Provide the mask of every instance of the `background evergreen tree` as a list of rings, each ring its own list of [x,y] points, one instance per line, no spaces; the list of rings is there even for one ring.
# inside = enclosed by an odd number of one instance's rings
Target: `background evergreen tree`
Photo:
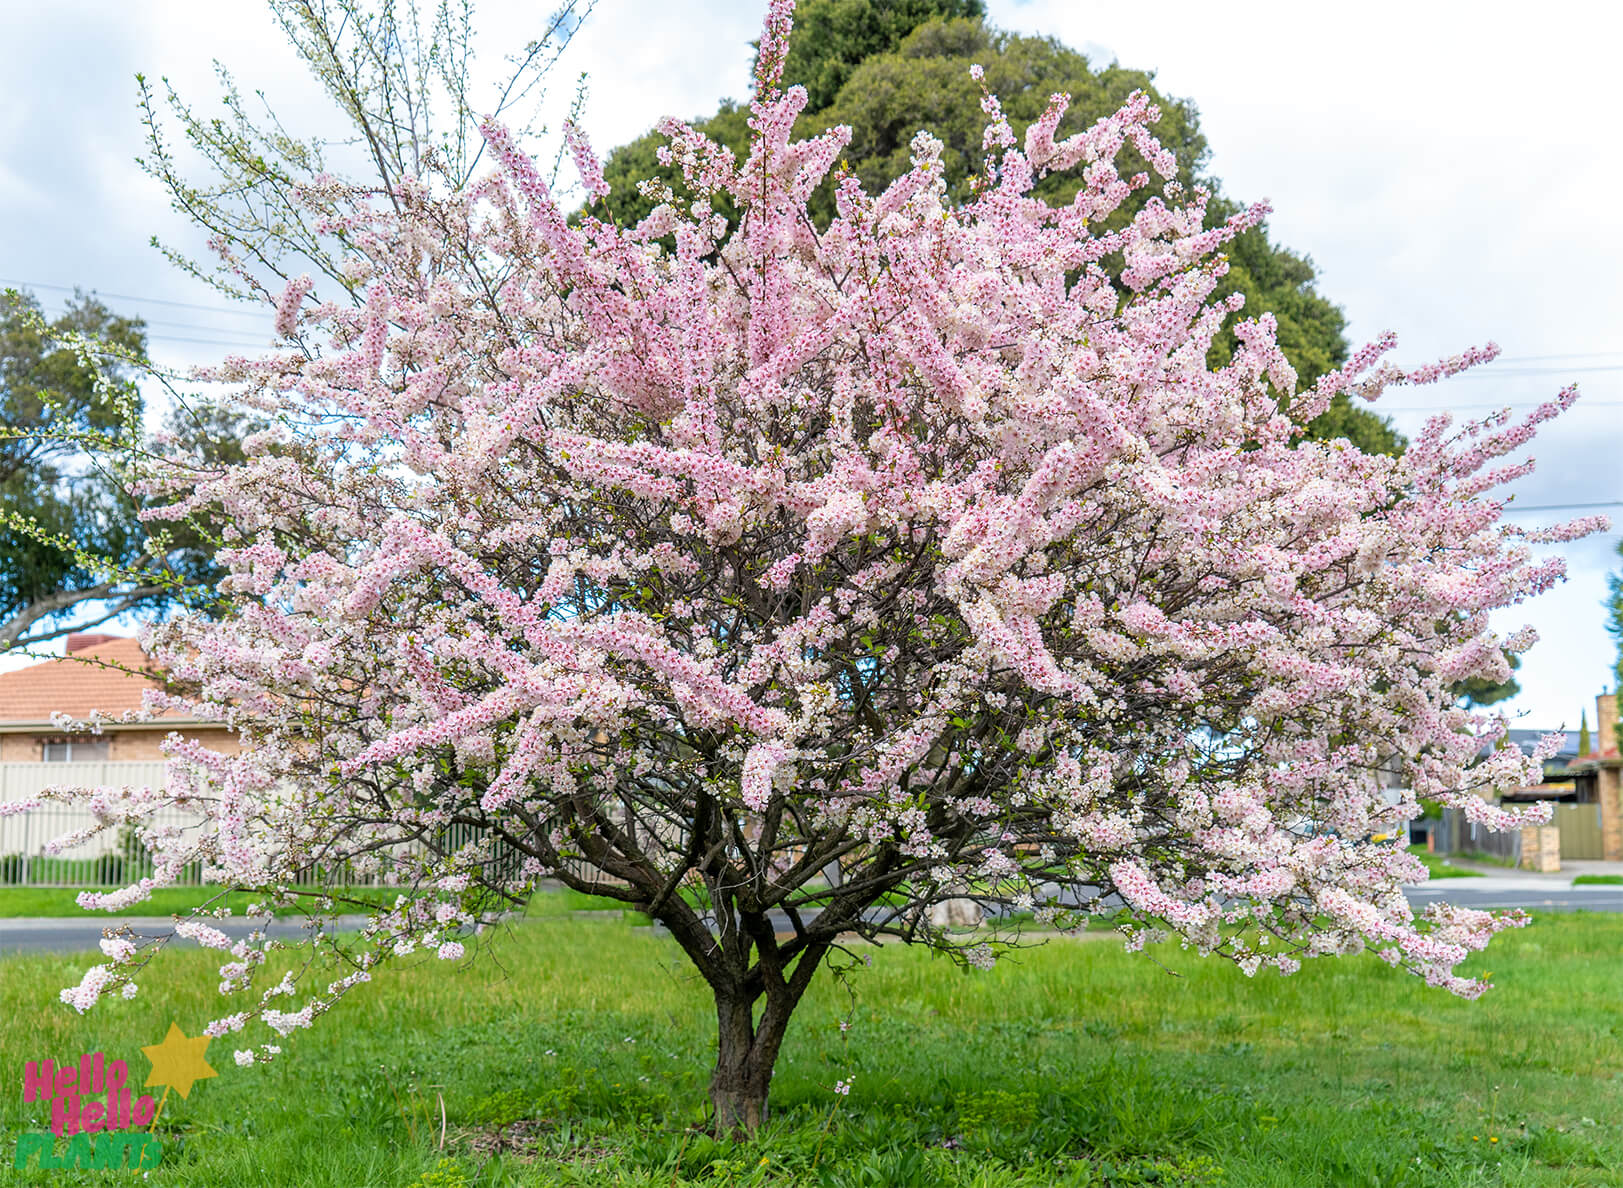
[[[1158,93],[1152,73],[1112,64],[1096,68],[1082,55],[1052,38],[1019,36],[987,26],[981,0],[805,0],[797,9],[784,82],[805,85],[809,100],[796,131],[803,136],[840,123],[853,129],[846,164],[874,190],[908,169],[908,142],[925,126],[944,141],[949,192],[963,200],[982,165],[980,87],[968,74],[972,63],[984,67],[986,87],[999,96],[1017,136],[1043,112],[1053,92],[1068,92],[1073,101],[1057,135],[1067,135],[1116,110],[1134,89],[1151,93],[1163,113],[1155,134],[1178,158],[1178,182],[1212,190],[1208,222],[1219,223],[1242,207],[1207,170],[1209,153],[1194,103]],[[1239,235],[1228,247],[1230,271],[1219,292],[1243,292],[1246,316],[1272,312],[1279,323],[1278,339],[1306,384],[1346,360],[1345,315],[1315,289],[1316,271],[1310,259],[1272,243],[1264,226]],[[623,223],[635,223],[653,208],[637,182],[658,177],[683,194],[679,172],[659,164],[656,153],[664,138],[651,132],[611,153],[605,167],[609,213]],[[1332,407],[1307,428],[1322,441],[1345,437],[1368,452],[1396,453],[1404,442],[1387,421],[1338,396]],[[729,100],[695,126],[736,152],[748,151],[747,110]],[[1069,175],[1047,178],[1038,191],[1053,202],[1069,202],[1080,181]],[[833,213],[831,188],[826,183],[812,210],[826,219]],[[1141,193],[1124,205],[1107,226],[1130,219],[1147,196]],[[1214,346],[1214,363],[1224,363],[1237,341],[1228,333]],[[1124,156],[1124,172],[1142,166],[1131,149]]]
[[[0,292],[0,650],[45,643],[69,633],[105,624],[132,610],[159,616],[177,601],[206,605],[220,571],[210,562],[212,527],[206,515],[184,523],[143,523],[120,469],[130,455],[151,448],[142,429],[143,400],[135,378],[147,367],[145,325],[141,319],[120,316],[94,297],[76,293],[59,316],[49,320],[32,294]],[[241,437],[256,426],[229,412],[176,405],[167,417],[168,448],[186,450],[208,466],[241,459]]]

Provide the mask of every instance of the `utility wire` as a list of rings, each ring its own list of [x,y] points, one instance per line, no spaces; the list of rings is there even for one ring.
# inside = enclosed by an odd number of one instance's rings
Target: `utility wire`
[[[1589,358],[1603,358],[1623,355],[1623,350],[1614,350],[1595,352],[1574,352],[1566,354],[1544,355],[1538,356],[1500,357],[1493,362],[1497,363],[1521,363],[1553,361],[1572,358],[1584,359]]]
[[[147,318],[142,317],[142,321],[145,326],[159,326],[178,329],[235,335],[251,335],[253,331],[247,328],[240,329],[203,323]],[[59,316],[67,311],[65,304],[59,311],[52,310],[48,316]]]
[[[118,300],[160,305],[240,316],[264,317],[264,311],[237,309],[222,305],[214,306],[148,297],[137,296],[87,289],[0,277],[0,285],[45,289],[63,292],[84,292],[90,296],[104,297]]]
[[[1486,370],[1472,370],[1450,378],[1477,380],[1516,377],[1623,371],[1623,364],[1607,364],[1573,367],[1497,368],[1496,364],[1545,362],[1563,359],[1610,358],[1623,354],[1622,350],[1551,355],[1504,357],[1484,366]],[[0,284],[68,293],[84,292],[88,295],[211,313],[263,319],[268,311],[230,308],[224,305],[208,305],[124,294],[11,278],[0,278]],[[147,338],[160,342],[257,349],[268,349],[267,341],[251,336],[253,331],[194,323],[151,320],[149,324],[237,337],[232,339],[218,337],[202,338],[152,332]],[[1541,402],[1527,402],[1455,404],[1443,406],[1374,405],[1376,413],[1424,413],[1537,407]],[[1623,401],[1582,401],[1580,408],[1615,407]]]
[[[263,337],[254,335],[250,330],[237,330],[229,327],[168,323],[164,323],[182,329],[199,331],[211,337],[194,337],[162,331],[145,331],[145,338],[150,342],[176,342],[228,347],[237,347],[250,350],[270,350],[269,328]],[[159,324],[143,320],[146,326]],[[218,337],[226,334],[234,337]]]
[[[258,336],[252,328],[240,328],[202,323],[142,318],[144,327],[163,327],[201,332],[212,337],[193,337],[171,333],[164,330],[148,330],[145,336],[149,341],[170,343],[174,342],[225,347],[240,347],[248,349],[268,349],[269,335],[268,325],[264,336]],[[66,311],[65,306],[62,310],[47,309],[47,316],[59,316]],[[238,313],[243,311],[218,310],[214,312]]]
[[[238,342],[210,339],[205,339],[166,335],[147,335],[150,340],[172,343],[183,343],[238,348],[248,350],[268,350],[273,349],[264,341]]]
[[[1623,507],[1623,500],[1593,502],[1537,505],[1518,505],[1512,502],[1502,510],[1507,513],[1519,512],[1585,510],[1612,507]]]
[[[207,305],[99,291],[94,289],[85,290],[78,286],[68,286],[0,277],[0,285],[18,286],[66,292],[84,291],[89,294],[124,300],[242,316],[263,316],[263,312],[232,308],[222,305]],[[1486,366],[1514,363],[1550,362],[1567,359],[1611,358],[1623,355],[1623,349],[1601,351],[1573,352],[1532,356],[1502,356]],[[1540,371],[1593,370],[1623,370],[1623,364],[1601,367],[1537,369]]]
[[[1623,370],[1623,364],[1568,366],[1498,368],[1491,362],[1447,378],[1452,379],[1494,379],[1513,376],[1534,376],[1580,374],[1618,371]]]
[[[1525,408],[1539,407],[1548,401],[1523,401],[1476,403],[1456,403],[1429,405],[1386,405],[1377,401],[1366,407],[1377,413],[1404,412],[1423,412],[1428,413]],[[1572,409],[1580,409],[1623,406],[1623,400],[1593,400],[1581,399]]]
[[[1514,368],[1504,369],[1500,365],[1559,361],[1565,359],[1587,359],[1610,358],[1623,355],[1623,349],[1594,352],[1578,352],[1533,356],[1504,356],[1482,366],[1487,370],[1472,370],[1451,378],[1487,379],[1507,376],[1605,372],[1623,370],[1623,364],[1590,365],[1575,367]],[[79,292],[120,300],[236,316],[263,318],[267,311],[239,309],[223,305],[205,305],[151,297],[122,294],[12,278],[0,278],[0,284],[50,290],[67,293]],[[160,323],[153,319],[153,323],[192,329],[216,329],[212,327],[183,323]],[[174,341],[196,341],[185,339],[170,339]],[[1411,411],[1406,408],[1391,411]]]

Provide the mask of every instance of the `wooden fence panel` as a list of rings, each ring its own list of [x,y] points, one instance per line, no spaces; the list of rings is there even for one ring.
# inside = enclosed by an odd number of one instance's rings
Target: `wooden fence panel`
[[[1604,854],[1599,804],[1555,804],[1552,823],[1560,829],[1560,855],[1563,860],[1602,859]]]
[[[1521,856],[1521,831],[1496,832],[1469,821],[1461,810],[1445,807],[1442,820],[1434,832],[1436,852],[1444,854],[1480,854],[1513,866],[1519,863]]]

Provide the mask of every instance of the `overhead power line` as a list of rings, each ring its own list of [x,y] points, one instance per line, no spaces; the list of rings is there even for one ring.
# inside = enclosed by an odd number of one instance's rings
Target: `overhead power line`
[[[262,341],[243,342],[167,335],[147,335],[150,340],[172,343],[183,343],[238,348],[248,350],[270,350],[270,346]]]
[[[268,349],[270,336],[268,327],[263,335],[257,334],[251,329],[192,323],[142,319],[144,328],[156,326],[198,332],[205,337],[173,333],[170,329],[145,329],[145,338],[150,342],[183,343],[227,347],[238,347],[250,350]],[[64,311],[46,307],[46,316],[57,316]]]
[[[0,278],[0,285],[44,289],[62,292],[83,292],[88,295],[112,299],[204,311],[214,313],[263,318],[266,311],[238,309],[223,305],[206,305],[149,297],[122,294],[84,288],[80,286],[67,286],[7,278]]]
[[[1378,413],[1403,412],[1422,412],[1429,413],[1526,408],[1538,407],[1549,401],[1523,401],[1439,404],[1435,405],[1386,405],[1378,401],[1368,407]],[[1623,400],[1592,400],[1582,399],[1574,405],[1573,409],[1612,407],[1623,405]]]
[[[1568,367],[1557,366],[1500,368],[1490,362],[1447,378],[1454,379],[1494,379],[1513,376],[1535,376],[1581,374],[1618,371],[1623,370],[1623,364],[1591,365]]]
[[[1494,363],[1522,363],[1556,361],[1566,359],[1606,358],[1623,355],[1623,350],[1612,350],[1595,352],[1573,352],[1565,354],[1558,354],[1534,356],[1507,356],[1496,359]]]
[[[1588,510],[1611,507],[1623,507],[1623,500],[1537,505],[1521,505],[1513,503],[1507,505],[1504,511],[1509,512]]]
[[[1500,364],[1548,362],[1565,359],[1596,359],[1623,356],[1622,350],[1526,356],[1509,356],[1450,378],[1481,379],[1623,371],[1623,363],[1590,365],[1574,367],[1504,368]],[[241,317],[265,319],[269,311],[233,308],[225,305],[208,305],[11,278],[0,278],[1,285],[68,293],[84,292],[88,295],[124,301]],[[149,324],[199,331],[216,336],[207,338],[149,332],[149,340],[194,345],[264,349],[268,343],[253,336],[253,330],[151,319]],[[1542,401],[1453,404],[1445,406],[1375,405],[1375,411],[1382,413],[1424,413],[1537,407]],[[1582,401],[1577,408],[1618,407],[1623,401]]]
[[[204,322],[174,321],[142,317],[142,322],[149,327],[156,326],[176,329],[241,336],[255,334],[254,330],[250,328],[225,327]],[[61,310],[55,312],[66,312],[66,305],[64,302]]]
[[[90,294],[117,299],[242,316],[263,316],[262,312],[234,308],[222,305],[204,305],[157,298],[114,293],[81,286],[70,286],[11,278],[0,278],[0,285],[18,286],[65,292],[85,291]],[[1501,356],[1488,366],[1515,363],[1551,362],[1568,359],[1591,359],[1623,356],[1623,348],[1598,351],[1579,351],[1531,356]],[[1614,367],[1588,368],[1583,370],[1612,370],[1623,369],[1623,364]],[[1573,370],[1568,368],[1555,368],[1554,370]]]

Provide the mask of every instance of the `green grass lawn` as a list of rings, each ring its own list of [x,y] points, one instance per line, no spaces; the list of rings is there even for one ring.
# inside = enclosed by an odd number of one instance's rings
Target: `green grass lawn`
[[[1298,976],[1244,975],[1168,946],[1131,956],[1108,940],[1056,940],[980,974],[962,972],[924,953],[889,945],[842,984],[824,974],[795,1019],[773,1087],[774,1119],[756,1141],[736,1146],[702,1134],[714,1009],[675,946],[617,912],[579,914],[565,897],[551,897],[497,935],[492,953],[470,964],[411,959],[387,970],[286,1047],[277,1064],[244,1071],[230,1060],[234,1037],[215,1041],[209,1056],[220,1075],[170,1103],[158,1128],[169,1152],[150,1184],[302,1186],[669,1185],[970,1186],[1184,1185],[1271,1186],[1456,1185],[1557,1186],[1623,1184],[1623,915],[1543,916],[1471,960],[1499,985],[1479,1003],[1458,1002],[1366,957],[1312,963]],[[129,1059],[135,1080],[147,1072],[139,1047],[157,1042],[173,1018],[190,1034],[218,1012],[216,957],[181,950],[129,1001],[113,1001],[82,1018],[56,1002],[56,989],[76,981],[93,956],[10,958],[0,965],[0,1063],[15,1088],[24,1062],[100,1049]],[[0,1183],[140,1183],[128,1173],[14,1171],[0,1156]],[[0,1103],[4,1134],[41,1129],[46,1113],[13,1090]],[[854,1077],[849,1098],[831,1091]]]
[[[1515,869],[1519,866],[1515,859],[1482,851],[1465,851],[1453,856],[1468,861],[1484,865]]]
[[[264,895],[233,892],[216,901],[220,887],[168,887],[156,889],[148,900],[114,912],[98,912],[94,914],[112,916],[166,916],[185,913],[204,903],[228,907],[239,915],[251,903],[263,901]],[[111,891],[116,887],[94,888],[68,887],[0,887],[0,918],[85,916],[85,910],[77,906],[76,897],[85,890]],[[352,887],[333,889],[331,893],[345,900],[359,900],[369,903],[392,903],[399,892],[390,888]]]
[[[186,913],[203,903],[227,907],[240,915],[249,904],[265,900],[263,895],[235,891],[216,901],[220,887],[197,887],[171,887],[156,889],[149,899],[125,909],[95,915],[159,917]],[[74,917],[88,914],[77,905],[77,896],[84,890],[114,891],[114,887],[87,888],[69,887],[0,887],[0,919],[24,917]],[[579,910],[618,910],[623,906],[616,901],[562,890],[533,900],[528,911],[541,914]],[[399,892],[394,888],[362,886],[331,889],[340,910],[365,911],[364,904],[392,904]]]
[[[1623,885],[1623,875],[1605,874],[1583,874],[1573,878],[1573,885]]]
[[[1442,879],[1472,877],[1483,877],[1481,872],[1451,865],[1444,856],[1434,854],[1427,851],[1424,845],[1417,844],[1409,846],[1409,852],[1419,858],[1427,868],[1431,879]]]

